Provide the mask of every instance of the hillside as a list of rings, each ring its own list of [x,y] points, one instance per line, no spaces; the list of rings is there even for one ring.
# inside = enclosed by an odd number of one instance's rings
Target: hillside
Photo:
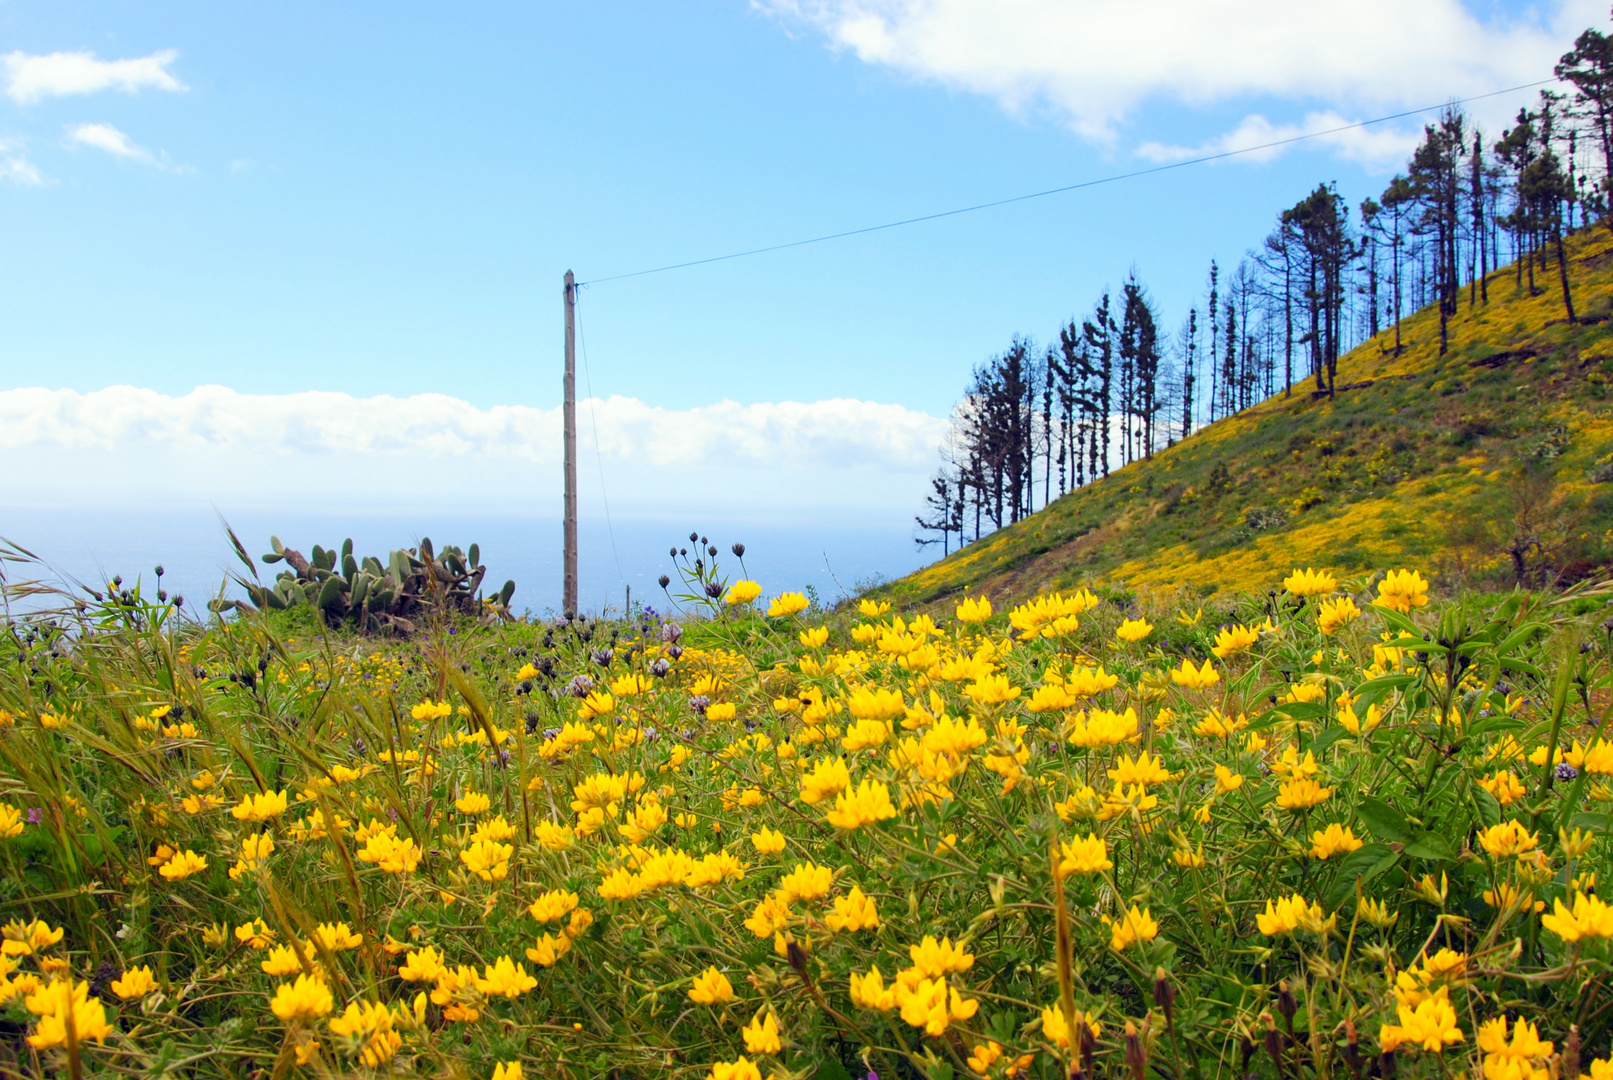
[[[1294,566],[1323,566],[1344,572],[1407,564],[1465,583],[1511,583],[1520,561],[1526,577],[1579,576],[1613,559],[1613,411],[1608,392],[1613,363],[1613,234],[1600,226],[1569,245],[1578,325],[1566,325],[1555,271],[1535,274],[1540,293],[1531,297],[1509,266],[1489,276],[1489,302],[1470,305],[1465,288],[1446,357],[1438,356],[1439,313],[1431,306],[1402,321],[1403,353],[1395,357],[1393,326],[1340,359],[1335,398],[1315,397],[1309,380],[1155,453],[879,591],[906,604],[921,605],[967,591],[1010,600],[1044,590],[1105,582],[1134,589],[1263,590]]]

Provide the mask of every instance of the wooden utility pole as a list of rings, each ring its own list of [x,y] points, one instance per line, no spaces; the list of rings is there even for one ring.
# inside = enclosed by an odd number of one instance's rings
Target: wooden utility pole
[[[573,273],[568,270],[564,277],[565,352],[563,387],[564,491],[563,526],[563,611],[569,617],[577,612],[578,594],[577,497],[575,369],[575,321],[576,287]]]

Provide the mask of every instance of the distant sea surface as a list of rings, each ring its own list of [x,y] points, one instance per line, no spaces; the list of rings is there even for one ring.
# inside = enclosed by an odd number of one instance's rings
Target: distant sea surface
[[[671,546],[690,547],[690,530],[700,532],[719,548],[722,569],[736,576],[740,569],[729,548],[735,542],[745,543],[745,575],[760,582],[767,595],[811,587],[828,603],[877,578],[896,579],[936,556],[915,550],[910,531],[848,528],[825,523],[785,525],[735,522],[636,520],[585,520],[580,525],[579,598],[584,611],[620,610],[630,586],[633,600],[665,611],[668,605],[656,578],[672,573]],[[151,589],[157,564],[165,568],[164,587],[199,608],[223,586],[232,597],[242,594],[226,577],[247,572],[232,552],[218,511],[202,505],[167,509],[0,507],[0,536],[32,551],[48,564],[48,572],[98,587],[115,574]],[[558,610],[561,593],[561,527],[558,519],[442,512],[399,516],[368,510],[350,514],[281,512],[259,509],[225,514],[266,581],[284,567],[262,564],[271,534],[307,555],[315,543],[336,548],[350,536],[357,554],[385,558],[390,549],[414,546],[425,536],[437,545],[478,543],[488,571],[485,588],[495,592],[507,578],[516,581],[513,609],[541,615]],[[12,565],[4,570],[11,580],[35,575],[33,568]]]

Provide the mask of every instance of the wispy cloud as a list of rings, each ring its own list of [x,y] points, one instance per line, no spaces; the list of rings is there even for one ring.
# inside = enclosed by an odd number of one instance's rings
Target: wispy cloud
[[[98,123],[81,123],[68,130],[66,138],[69,145],[82,145],[101,150],[116,158],[135,162],[174,172],[183,171],[167,163],[165,155],[159,156],[133,142],[128,135],[111,125]]]
[[[105,61],[96,59],[92,52],[57,52],[46,54],[30,54],[15,50],[0,57],[0,71],[4,78],[6,95],[20,103],[31,103],[47,97],[87,94],[109,89],[132,93],[147,87],[173,92],[187,89],[168,69],[179,54],[174,50],[163,50],[144,57]]]
[[[44,177],[40,170],[24,155],[20,142],[0,139],[0,181],[22,186],[37,186],[44,183]]]
[[[1275,0],[1129,0],[752,0],[789,23],[817,28],[835,47],[851,51],[864,61],[995,98],[1010,111],[1050,109],[1086,136],[1112,142],[1125,120],[1146,102],[1163,102],[1198,106],[1249,98],[1307,99],[1339,109],[1389,111],[1549,78],[1555,61],[1577,31],[1606,17],[1601,0],[1547,0],[1539,22],[1484,16],[1457,0],[1357,0],[1343,16],[1336,5]],[[1360,151],[1360,143],[1340,139],[1337,150]]]
[[[124,386],[87,393],[31,387],[0,392],[0,447],[12,462],[38,460],[31,497],[68,490],[86,498],[111,490],[205,497],[222,491],[303,492],[309,499],[372,502],[427,497],[449,500],[546,497],[559,487],[561,410],[508,405],[484,408],[444,395],[355,397],[342,393],[242,394],[226,387],[203,386],[181,396]],[[823,509],[901,505],[917,503],[946,425],[943,419],[895,405],[849,399],[743,404],[727,400],[688,410],[663,409],[632,398],[615,396],[578,403],[584,484],[604,483],[618,513],[690,503]]]
[[[1384,125],[1361,127],[1334,111],[1309,113],[1300,124],[1276,124],[1259,114],[1250,114],[1234,129],[1211,141],[1190,147],[1150,141],[1137,146],[1136,155],[1150,161],[1168,163],[1242,151],[1238,159],[1247,163],[1269,162],[1294,147],[1291,140],[1313,135],[1307,142],[1312,147],[1328,149],[1373,171],[1387,171],[1402,167],[1419,140],[1419,133]]]

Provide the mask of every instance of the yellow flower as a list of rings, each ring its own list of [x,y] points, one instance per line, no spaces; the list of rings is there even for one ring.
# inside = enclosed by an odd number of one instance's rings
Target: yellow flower
[[[1216,785],[1216,794],[1220,795],[1229,793],[1241,787],[1245,781],[1245,777],[1241,774],[1233,772],[1223,765],[1215,765]]]
[[[1203,719],[1194,725],[1194,733],[1202,737],[1226,738],[1247,727],[1248,722],[1246,714],[1240,713],[1234,718],[1227,717],[1218,710],[1212,708]]]
[[[1056,1046],[1067,1049],[1071,1047],[1071,1032],[1068,1020],[1061,1005],[1053,1005],[1044,1008],[1041,1013],[1042,1031],[1045,1037]],[[1101,1037],[1102,1029],[1098,1022],[1092,1019],[1090,1014],[1077,1010],[1074,1019],[1077,1026],[1085,1024],[1094,1041]]]
[[[1538,834],[1530,833],[1519,821],[1511,820],[1488,828],[1479,834],[1480,845],[1491,855],[1498,858],[1519,856],[1536,849],[1539,842]]]
[[[923,1028],[928,1036],[939,1037],[944,1034],[950,1023],[971,1018],[978,1010],[978,1001],[963,999],[955,987],[949,987],[943,978],[919,979],[911,985],[905,981],[899,981],[894,988],[896,1001],[900,1007],[902,1019],[911,1026]]]
[[[1346,596],[1332,600],[1325,600],[1320,603],[1318,610],[1318,627],[1325,636],[1331,636],[1343,627],[1359,618],[1362,613],[1352,597]]]
[[[276,977],[292,975],[304,969],[304,963],[298,958],[300,953],[287,944],[272,947],[267,958],[259,963],[260,969],[265,973]]]
[[[986,621],[991,617],[993,610],[990,600],[986,597],[972,598],[966,597],[955,607],[955,616],[960,622],[969,623],[978,623]]]
[[[1442,995],[1424,1000],[1413,1009],[1402,1004],[1397,1010],[1399,1025],[1383,1025],[1380,1030],[1380,1042],[1387,1053],[1405,1043],[1416,1044],[1426,1051],[1440,1053],[1448,1045],[1463,1041],[1465,1036],[1457,1025],[1456,1013],[1447,996]]]
[[[730,588],[724,598],[725,603],[732,605],[747,604],[761,596],[762,588],[758,583],[748,580],[741,580],[736,582]]]
[[[1119,920],[1111,921],[1105,918],[1105,923],[1111,927],[1111,947],[1116,951],[1121,951],[1138,941],[1151,941],[1157,936],[1159,928],[1149,909],[1132,906],[1128,911],[1124,912]]]
[[[693,985],[688,994],[689,999],[699,1004],[709,1005],[724,1004],[736,1000],[732,985],[726,976],[715,967],[708,967],[694,979]]]
[[[892,729],[889,720],[861,719],[848,726],[846,734],[841,743],[843,749],[852,753],[881,746],[891,737]]]
[[[153,991],[157,986],[152,969],[148,965],[125,970],[120,978],[110,983],[110,988],[120,998],[126,1000],[141,998]]]
[[[889,612],[891,608],[889,601],[880,601],[864,598],[858,602],[858,611],[867,618],[876,618]]]
[[[1571,908],[1564,905],[1561,899],[1554,900],[1554,912],[1542,916],[1541,925],[1565,941],[1572,942],[1587,938],[1600,938],[1613,937],[1613,909],[1594,895],[1576,892]]]
[[[757,1013],[751,1022],[741,1030],[747,1052],[754,1054],[777,1054],[782,1048],[782,1044],[777,1021],[771,1011],[764,1008]]]
[[[1112,869],[1113,864],[1108,855],[1106,842],[1090,832],[1085,839],[1077,838],[1061,843],[1057,874],[1062,878],[1072,873],[1090,874]]]
[[[393,1029],[394,1018],[390,1010],[382,1002],[351,1002],[342,1015],[329,1021],[329,1028],[346,1052],[358,1056],[363,1065],[373,1070],[391,1059],[402,1044],[402,1036]]]
[[[982,676],[964,688],[964,694],[981,705],[1006,703],[1020,696],[1021,688],[1012,685],[1006,676],[991,674]]]
[[[246,796],[239,805],[231,809],[232,816],[239,820],[257,822],[268,821],[285,812],[288,804],[288,792],[265,791]]]
[[[1370,705],[1367,710],[1367,716],[1363,719],[1357,715],[1350,704],[1345,704],[1340,710],[1337,717],[1339,724],[1353,735],[1359,735],[1372,730],[1382,722],[1382,714],[1378,705]]]
[[[578,894],[561,890],[551,890],[541,895],[529,905],[528,912],[536,920],[541,923],[553,922],[563,918],[578,906],[579,900]]]
[[[524,1080],[521,1063],[517,1061],[496,1064],[492,1075],[491,1080]]]
[[[783,617],[796,614],[806,609],[810,605],[808,600],[801,592],[783,592],[770,603],[767,613],[770,617]]]
[[[759,854],[778,854],[784,850],[786,843],[783,833],[779,830],[763,828],[763,829],[751,835],[751,842]]]
[[[762,1080],[761,1074],[756,1065],[743,1055],[732,1062],[715,1062],[706,1080]]]
[[[503,955],[494,964],[485,966],[483,975],[476,981],[477,989],[485,994],[513,999],[536,986],[538,982],[526,973],[523,966],[512,961],[511,956]]]
[[[889,789],[885,784],[869,779],[864,779],[855,791],[844,791],[837,796],[835,807],[826,816],[825,820],[840,829],[853,830],[869,824],[895,817],[897,811],[891,800]]]
[[[793,870],[782,879],[776,894],[786,905],[798,899],[809,900],[827,894],[832,886],[833,871],[828,867],[810,864],[796,864]]]
[[[423,949],[411,951],[398,972],[399,976],[407,981],[418,982],[435,982],[439,975],[447,970],[443,957],[435,948],[429,946]]]
[[[411,707],[411,717],[417,721],[426,721],[447,718],[453,714],[453,707],[447,701],[433,703],[429,699]]]
[[[1363,842],[1355,837],[1352,830],[1335,823],[1330,825],[1324,830],[1314,832],[1311,837],[1313,844],[1310,853],[1313,857],[1325,860],[1336,854],[1353,852],[1363,846]]]
[[[1184,657],[1180,668],[1171,671],[1171,677],[1174,683],[1188,689],[1204,689],[1216,684],[1220,678],[1219,674],[1207,658],[1201,668],[1195,668],[1191,661]]]
[[[558,936],[546,933],[536,940],[535,945],[525,951],[526,958],[543,967],[551,967],[568,952],[571,946],[570,930]]]
[[[1282,581],[1283,588],[1292,595],[1300,597],[1308,597],[1327,594],[1337,590],[1337,580],[1327,572],[1308,568],[1304,570],[1294,570],[1292,574]]]
[[[1118,785],[1140,785],[1144,786],[1166,782],[1173,779],[1173,775],[1163,767],[1162,761],[1158,758],[1151,758],[1146,750],[1138,755],[1135,761],[1128,755],[1122,754],[1115,768],[1107,771],[1106,775]]]
[[[175,855],[165,862],[159,868],[159,874],[171,881],[179,881],[205,869],[208,865],[205,857],[197,855],[194,851],[187,849],[183,852]]]
[[[824,922],[831,930],[852,932],[880,927],[881,923],[874,901],[863,893],[860,887],[854,886],[850,893],[833,901],[833,911],[826,915]]]
[[[827,643],[829,636],[829,629],[825,626],[820,626],[800,631],[797,638],[803,646],[809,648],[820,648]]]
[[[0,838],[11,838],[20,835],[24,829],[24,815],[22,811],[8,804],[0,803]]]
[[[1150,634],[1153,628],[1152,624],[1141,618],[1127,618],[1116,628],[1116,637],[1123,641],[1130,643],[1140,642]]]
[[[374,864],[387,873],[399,874],[415,872],[424,853],[411,838],[398,838],[385,832],[371,836],[356,854],[361,861]]]
[[[935,937],[926,934],[918,944],[909,946],[909,953],[915,969],[925,977],[938,978],[950,973],[961,973],[970,969],[974,962],[974,956],[952,942],[948,936],[937,941]]]
[[[1003,1049],[1000,1044],[994,1041],[989,1041],[975,1045],[967,1060],[968,1067],[977,1073],[984,1074],[1000,1059],[1003,1053]]]
[[[1273,936],[1302,929],[1318,933],[1331,929],[1335,918],[1325,916],[1320,904],[1312,904],[1296,893],[1289,897],[1266,902],[1265,911],[1256,915],[1257,927],[1262,935]]]
[[[589,720],[609,715],[616,710],[616,702],[611,692],[600,690],[595,690],[588,693],[578,705],[577,710],[577,715],[580,720]]]
[[[789,915],[788,900],[775,895],[762,900],[749,918],[743,924],[759,938],[769,937],[781,930],[788,923]]]
[[[514,850],[513,845],[501,844],[488,840],[481,840],[473,843],[460,852],[460,858],[465,866],[484,880],[490,882],[502,880],[508,875],[509,863]]]
[[[714,702],[707,706],[705,713],[707,720],[716,723],[731,721],[736,716],[737,708],[733,703],[723,702]]]
[[[255,950],[260,950],[268,947],[274,937],[274,933],[260,917],[237,926],[234,931],[234,935],[237,941]]]
[[[844,758],[826,758],[818,763],[811,772],[802,777],[800,787],[801,801],[814,805],[845,790],[850,784],[850,774]]]
[[[894,989],[885,987],[879,969],[874,965],[866,975],[858,975],[854,970],[850,976],[850,996],[854,1004],[861,1008],[871,1009],[887,1012],[896,1007]]]
[[[334,1005],[334,1000],[324,980],[317,976],[298,975],[294,983],[280,983],[271,1001],[271,1009],[275,1016],[286,1022],[316,1019],[329,1013]]]
[[[1220,630],[1211,651],[1222,660],[1245,650],[1258,643],[1259,637],[1258,629],[1239,624]]]
[[[317,924],[312,940],[329,952],[357,949],[362,943],[362,938],[351,930],[345,922]]]
[[[27,1039],[30,1046],[39,1049],[66,1044],[70,1025],[76,1042],[92,1039],[101,1044],[115,1029],[105,1018],[104,1007],[100,1000],[88,996],[88,982],[68,980],[53,980],[28,994],[24,1003],[29,1011],[39,1017],[34,1034]]]
[[[1301,810],[1316,806],[1330,798],[1334,791],[1332,787],[1323,787],[1310,777],[1297,777],[1282,783],[1277,800],[1278,805],[1286,809]]]
[[[1378,585],[1378,595],[1373,604],[1407,614],[1415,607],[1427,606],[1429,584],[1417,571],[1391,570]]]
[[[469,815],[478,815],[487,811],[491,808],[491,800],[487,795],[473,791],[468,791],[453,803],[456,809],[461,813]]]
[[[1490,775],[1479,779],[1479,784],[1495,798],[1500,805],[1505,806],[1521,798],[1527,793],[1526,789],[1513,772],[1509,770],[1498,770]]]

